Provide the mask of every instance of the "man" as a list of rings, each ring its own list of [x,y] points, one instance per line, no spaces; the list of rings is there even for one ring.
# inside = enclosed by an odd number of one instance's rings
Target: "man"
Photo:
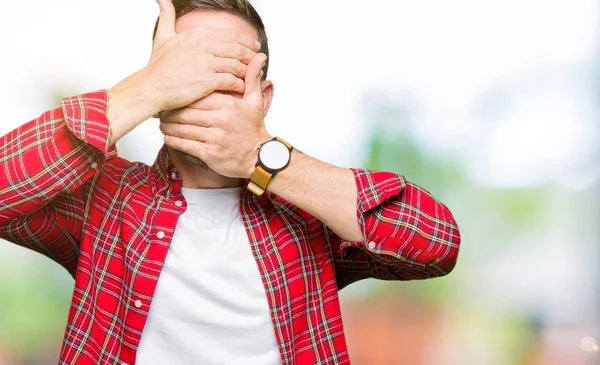
[[[43,254],[63,265],[76,279],[60,364],[344,364],[349,362],[340,313],[338,290],[365,277],[392,280],[426,279],[447,274],[455,266],[460,240],[458,229],[449,210],[425,191],[396,174],[335,167],[304,155],[280,138],[274,140],[265,130],[264,119],[273,98],[273,83],[266,80],[268,47],[263,22],[249,3],[238,0],[159,0],[161,11],[150,63],[111,89],[65,99],[59,109],[49,111],[0,139],[0,237]],[[119,159],[113,146],[123,136],[152,115],[160,115],[165,144],[152,167]]]

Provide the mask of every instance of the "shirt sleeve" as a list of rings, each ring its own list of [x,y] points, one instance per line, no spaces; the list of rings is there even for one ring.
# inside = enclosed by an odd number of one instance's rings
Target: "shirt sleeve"
[[[107,117],[108,102],[106,90],[64,99],[60,108],[47,112],[0,138],[0,237],[43,254],[58,262],[72,272],[75,270],[87,193],[90,187],[90,179],[100,171],[103,163],[117,155],[116,149],[110,146],[110,127]]]
[[[450,210],[424,189],[405,180],[404,176],[391,173],[353,169],[358,189],[357,206],[357,218],[365,238],[363,242],[347,242],[336,236],[331,230],[326,230],[332,246],[338,277],[338,284],[340,288],[360,279],[372,277],[387,280],[404,280],[425,279],[447,275],[455,267],[460,243],[460,236],[457,224]]]

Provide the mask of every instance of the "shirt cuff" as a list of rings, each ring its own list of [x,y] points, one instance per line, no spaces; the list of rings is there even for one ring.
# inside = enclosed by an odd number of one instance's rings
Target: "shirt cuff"
[[[110,146],[111,138],[111,131],[107,113],[108,113],[108,95],[105,89],[100,91],[66,98],[62,100],[62,109],[64,118],[69,129],[75,137],[95,147],[109,159],[117,156],[116,146]]]
[[[405,278],[425,278],[441,276],[450,272],[456,263],[460,241],[460,235],[457,224],[448,208],[437,200],[427,191],[405,180],[403,176],[391,173],[354,170],[358,190],[357,217],[364,236],[363,242],[341,242],[339,255],[343,258],[349,258],[358,253],[363,254],[386,267],[402,271]]]
[[[340,253],[341,257],[350,257],[358,249],[366,252],[373,256],[372,252],[381,247],[383,239],[375,237],[370,234],[371,229],[367,225],[365,219],[365,214],[378,207],[390,198],[399,195],[406,186],[407,182],[403,176],[388,172],[378,172],[360,169],[350,169],[353,171],[358,191],[357,198],[357,216],[359,225],[363,233],[364,241],[360,242],[342,242],[340,246]]]
[[[377,207],[391,197],[396,196],[405,188],[407,183],[404,177],[395,173],[385,172],[378,172],[366,170],[352,169],[356,181],[358,192],[358,212],[359,218],[365,213]]]

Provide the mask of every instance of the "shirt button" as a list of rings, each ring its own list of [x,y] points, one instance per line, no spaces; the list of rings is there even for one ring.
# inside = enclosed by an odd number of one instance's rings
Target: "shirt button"
[[[177,178],[177,175],[174,171],[171,175],[171,179],[174,180],[178,179]]]
[[[129,364],[125,362],[121,362],[121,365],[129,365]]]
[[[157,234],[157,236],[159,239],[163,239],[165,237],[165,233],[163,231],[159,231]]]
[[[96,169],[98,166],[99,165],[95,162],[91,164],[91,168],[94,169]]]
[[[376,243],[372,241],[370,243],[369,241],[368,248],[372,250],[375,249],[376,245]]]
[[[134,304],[135,304],[135,307],[139,309],[140,308],[142,307],[142,303],[141,300],[136,300]]]
[[[181,201],[176,201],[175,204],[177,207],[181,207],[183,206],[183,202]]]

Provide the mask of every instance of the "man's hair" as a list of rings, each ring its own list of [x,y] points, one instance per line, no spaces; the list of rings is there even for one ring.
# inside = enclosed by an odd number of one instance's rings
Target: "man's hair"
[[[176,12],[176,18],[178,19],[183,16],[196,10],[223,11],[237,16],[245,20],[256,29],[259,37],[258,41],[261,43],[261,52],[269,56],[268,40],[263,22],[261,18],[251,3],[247,0],[173,0],[173,4]],[[263,79],[266,79],[269,63],[268,57],[263,69],[264,73]],[[157,31],[158,19],[153,33],[153,40]]]

